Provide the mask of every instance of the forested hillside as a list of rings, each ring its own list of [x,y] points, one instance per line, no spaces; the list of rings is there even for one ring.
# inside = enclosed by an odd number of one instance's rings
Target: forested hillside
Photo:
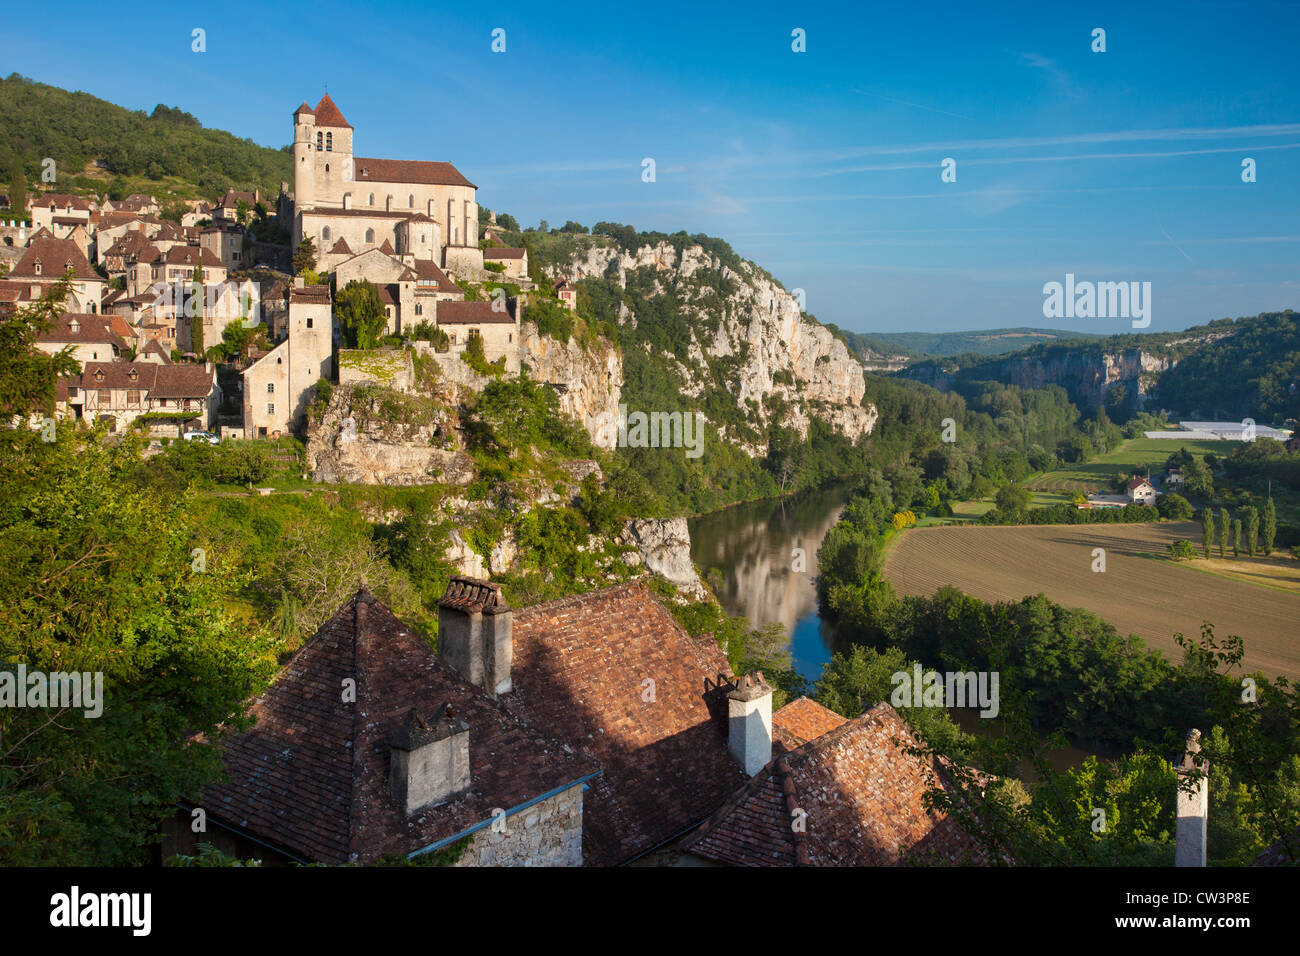
[[[44,158],[54,158],[58,177],[55,184],[61,192],[112,191],[115,183],[124,190],[141,188],[141,180],[167,185],[179,196],[218,198],[230,187],[247,190],[257,187],[273,198],[292,172],[291,148],[271,149],[220,130],[204,129],[198,119],[180,109],[159,104],[151,113],[129,110],[93,96],[32,81],[15,73],[0,81],[0,171],[8,188],[20,166],[27,183],[39,181]],[[88,173],[86,165],[98,162]]]

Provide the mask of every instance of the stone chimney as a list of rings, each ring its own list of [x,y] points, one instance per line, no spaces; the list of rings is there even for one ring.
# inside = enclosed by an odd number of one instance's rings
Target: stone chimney
[[[470,788],[469,727],[455,712],[449,704],[443,704],[430,721],[425,721],[413,708],[409,710],[402,725],[389,739],[390,753],[389,783],[391,792],[409,816],[420,808],[447,801]]]
[[[1186,736],[1186,748],[1180,764],[1176,768],[1178,776],[1175,867],[1206,867],[1206,860],[1208,806],[1208,764],[1202,759],[1198,764],[1195,757],[1200,751],[1200,731],[1193,728]],[[1189,778],[1195,779],[1190,790],[1184,789]]]
[[[442,659],[468,680],[480,687],[492,698],[511,692],[512,636],[512,611],[501,594],[499,585],[467,577],[451,577],[446,593],[438,602],[438,650]]]
[[[761,672],[756,671],[742,676],[727,694],[729,727],[728,750],[749,777],[753,777],[772,760],[772,688],[765,681]]]

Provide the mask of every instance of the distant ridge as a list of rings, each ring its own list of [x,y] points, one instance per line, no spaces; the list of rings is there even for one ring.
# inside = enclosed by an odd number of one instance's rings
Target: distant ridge
[[[1027,327],[1015,327],[983,330],[929,333],[923,332],[874,332],[861,333],[864,338],[895,346],[914,355],[933,357],[942,357],[969,354],[992,356],[1007,354],[1035,345],[1072,340],[1093,340],[1103,337],[1095,333]]]

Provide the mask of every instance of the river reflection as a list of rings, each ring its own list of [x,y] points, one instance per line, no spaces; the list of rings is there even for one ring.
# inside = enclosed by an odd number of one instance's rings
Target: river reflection
[[[826,533],[836,523],[851,492],[851,483],[785,498],[739,505],[689,520],[692,559],[706,577],[712,568],[721,573],[721,587],[715,587],[720,604],[729,614],[745,616],[755,627],[779,621],[790,635],[794,669],[809,680],[816,680],[831,655],[829,626],[818,617],[814,579],[818,572],[817,552]]]

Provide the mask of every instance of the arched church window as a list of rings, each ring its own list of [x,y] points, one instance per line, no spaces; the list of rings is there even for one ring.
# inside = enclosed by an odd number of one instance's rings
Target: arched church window
[[[374,194],[370,192],[368,199],[368,205],[374,207]]]
[[[332,151],[332,132],[326,132],[326,142],[325,147],[326,151]]]
[[[374,243],[375,239],[374,229],[367,229],[365,235],[365,243]]]
[[[327,241],[331,238],[330,229],[327,225],[322,228],[322,240]]]
[[[317,139],[316,145],[319,152],[322,146],[323,133],[318,130],[316,135]]]
[[[408,208],[414,208],[414,195],[410,194],[408,197]]]

